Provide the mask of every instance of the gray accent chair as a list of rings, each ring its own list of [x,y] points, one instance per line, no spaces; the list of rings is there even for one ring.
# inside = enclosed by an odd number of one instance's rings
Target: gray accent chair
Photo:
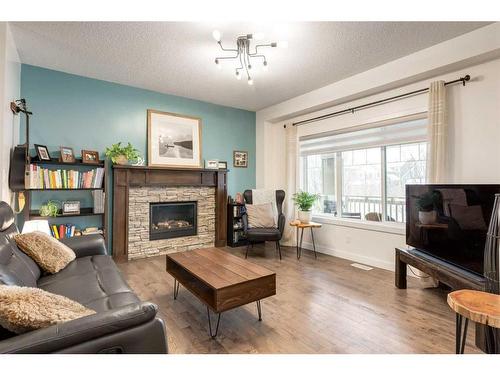
[[[58,273],[51,275],[44,275],[36,263],[19,249],[12,237],[19,232],[14,222],[14,214],[10,206],[5,202],[0,202],[0,285],[11,285],[41,288],[46,291],[68,297],[97,312],[96,314],[22,334],[17,335],[0,327],[0,353],[167,353],[167,347],[164,322],[156,316],[158,309],[156,305],[146,302],[141,302],[125,281],[111,256],[107,255],[104,238],[100,235],[93,235],[69,238],[62,241],[76,252],[76,259]]]
[[[282,258],[280,240],[282,239],[285,223],[285,217],[283,213],[283,204],[285,197],[285,191],[281,190],[276,190],[276,201],[278,216],[277,228],[251,228],[248,224],[248,217],[245,212],[242,217],[244,232],[248,241],[247,250],[246,248],[245,258],[247,258],[250,247],[255,243],[260,242],[271,241],[275,242],[279,255],[281,261]],[[246,204],[253,204],[252,190],[245,190],[243,194]]]

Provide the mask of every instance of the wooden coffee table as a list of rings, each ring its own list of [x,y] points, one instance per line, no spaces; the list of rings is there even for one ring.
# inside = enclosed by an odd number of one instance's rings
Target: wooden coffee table
[[[253,302],[257,302],[258,320],[262,321],[261,299],[271,296],[276,294],[276,274],[269,270],[216,248],[199,249],[166,255],[166,271],[174,277],[174,299],[177,299],[180,283],[206,305],[210,336],[214,339],[217,335],[222,312]],[[213,334],[210,313],[210,309],[218,314],[216,328]]]

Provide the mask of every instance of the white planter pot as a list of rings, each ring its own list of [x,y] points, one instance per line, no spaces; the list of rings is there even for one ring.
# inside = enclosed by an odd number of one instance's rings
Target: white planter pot
[[[420,223],[425,225],[432,224],[436,223],[437,219],[437,215],[436,211],[432,210],[434,211],[425,212],[421,211],[420,210],[418,215]]]
[[[299,210],[298,213],[298,218],[300,222],[306,224],[312,221],[312,211],[303,211]]]

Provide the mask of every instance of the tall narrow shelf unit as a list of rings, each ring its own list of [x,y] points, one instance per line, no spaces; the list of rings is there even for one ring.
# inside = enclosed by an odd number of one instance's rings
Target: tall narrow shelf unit
[[[61,218],[72,217],[101,217],[101,226],[104,237],[107,238],[107,198],[108,183],[106,174],[108,169],[107,161],[102,161],[98,163],[84,163],[81,158],[76,158],[74,163],[66,163],[56,160],[46,161],[40,160],[36,157],[29,156],[26,161],[25,169],[29,170],[30,164],[37,165],[49,169],[68,169],[70,168],[90,170],[97,168],[104,168],[103,185],[98,188],[31,188],[25,190],[25,196],[26,202],[23,216],[25,221],[40,219],[46,219],[50,222]],[[41,216],[38,209],[32,209],[33,192],[44,192],[49,191],[54,192],[80,192],[85,191],[90,193],[97,190],[103,190],[104,194],[104,213],[93,213],[93,207],[80,207],[80,213],[68,214],[62,214],[61,209],[56,217],[45,217]]]
[[[244,212],[245,204],[233,203],[227,203],[227,245],[231,247],[235,247],[244,246],[248,244],[248,240],[246,239],[243,227],[242,216]]]

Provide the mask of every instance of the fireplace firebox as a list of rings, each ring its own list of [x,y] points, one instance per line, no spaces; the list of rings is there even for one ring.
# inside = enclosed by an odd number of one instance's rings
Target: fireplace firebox
[[[197,235],[197,201],[190,201],[188,202],[174,202],[150,203],[150,220],[149,224],[150,230],[150,240],[155,240]]]

